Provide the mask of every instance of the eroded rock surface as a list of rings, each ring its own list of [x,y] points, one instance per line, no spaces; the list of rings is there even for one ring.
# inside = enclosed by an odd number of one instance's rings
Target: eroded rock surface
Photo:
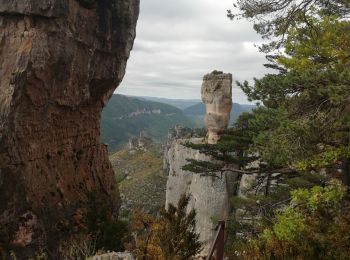
[[[87,204],[89,194],[104,196],[112,211],[117,209],[119,203],[118,192],[105,146],[99,143],[101,110],[124,76],[126,64],[135,36],[135,30],[139,9],[139,0],[0,0],[0,243],[12,247],[24,248],[29,251],[33,247],[49,246],[53,251],[66,230],[74,226],[74,216],[79,209]]]
[[[169,134],[164,157],[164,169],[168,175],[166,194],[166,206],[170,203],[176,205],[182,194],[191,194],[189,210],[193,208],[197,211],[196,220],[196,231],[200,236],[200,241],[203,242],[203,249],[200,255],[205,256],[208,254],[215,235],[215,228],[218,221],[227,219],[231,211],[231,206],[228,198],[234,195],[238,176],[232,172],[212,173],[211,175],[199,174],[183,170],[183,167],[189,163],[187,160],[191,159],[199,161],[204,161],[215,162],[213,158],[185,145],[186,143],[203,144],[205,143],[214,144],[220,139],[220,133],[227,129],[230,117],[230,113],[232,106],[232,75],[216,71],[204,76],[201,92],[203,102],[206,107],[206,111],[205,122],[208,129],[207,137],[199,138],[191,131],[177,127]]]
[[[110,252],[112,253],[108,253],[100,255],[95,255],[97,256],[92,257],[92,260],[135,260],[135,259],[131,253],[127,252],[121,252],[115,253],[117,252]]]
[[[213,71],[213,72],[204,76],[201,90],[202,100],[206,107],[205,123],[208,129],[208,137],[207,142],[210,144],[215,144],[220,138],[220,132],[221,132],[227,129],[230,117],[230,114],[232,106],[232,74],[226,74],[217,71]]]
[[[188,163],[186,159],[193,159],[203,161],[213,161],[213,158],[201,153],[197,150],[184,146],[187,141],[195,144],[204,143],[204,138],[190,138],[188,139],[177,139],[172,141],[165,155],[168,161],[168,177],[166,191],[166,206],[170,203],[176,205],[182,194],[191,194],[188,211],[193,208],[197,211],[196,220],[196,231],[200,236],[200,241],[204,243],[201,255],[205,256],[209,253],[210,247],[215,235],[215,229],[217,221],[227,219],[231,210],[229,199],[235,192],[234,188],[237,176],[231,172],[217,173],[212,176],[197,174],[181,169]]]

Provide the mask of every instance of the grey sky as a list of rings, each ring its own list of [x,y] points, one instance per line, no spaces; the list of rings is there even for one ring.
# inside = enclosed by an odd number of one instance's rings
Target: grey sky
[[[264,55],[260,53],[254,45],[261,42],[260,36],[255,33],[251,24],[246,21],[237,21],[233,22],[226,18],[226,10],[232,7],[233,0],[141,0],[141,11],[138,23],[136,41],[128,63],[126,77],[115,93],[139,96],[150,96],[183,99],[200,98],[200,88],[203,75],[215,69],[232,73],[234,80],[250,80],[254,77],[262,76],[266,71],[263,67]],[[234,83],[233,92],[233,102],[246,103],[246,97]]]

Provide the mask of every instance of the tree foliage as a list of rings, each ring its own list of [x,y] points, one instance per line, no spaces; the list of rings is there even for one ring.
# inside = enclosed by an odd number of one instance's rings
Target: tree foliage
[[[233,258],[242,259],[349,259],[350,251],[350,206],[346,196],[346,188],[338,181],[332,181],[325,187],[316,186],[311,189],[298,189],[292,192],[292,200],[287,208],[277,213],[273,225],[265,229],[259,238],[248,241],[238,247]]]
[[[197,234],[195,230],[196,222],[196,211],[192,208],[187,214],[187,208],[190,198],[188,195],[182,195],[180,198],[176,207],[171,204],[168,205],[168,209],[161,210],[160,215],[162,224],[158,234],[158,238],[159,244],[162,249],[165,259],[190,259],[200,252],[201,244],[199,241],[199,234]]]
[[[277,74],[269,74],[260,79],[255,79],[254,86],[246,82],[239,84],[250,100],[260,101],[265,106],[254,112],[257,116],[265,111],[269,118],[271,127],[264,129],[254,138],[254,145],[265,160],[276,165],[289,165],[300,170],[309,170],[327,167],[342,168],[345,175],[349,175],[349,167],[350,107],[349,103],[350,97],[350,62],[349,58],[350,52],[350,23],[337,17],[326,16],[321,19],[309,19],[311,27],[303,26],[292,28],[288,31],[288,36],[285,43],[285,54],[279,56],[276,62],[286,70]]]
[[[333,16],[333,15],[344,18],[348,16],[350,9],[350,0],[303,0],[299,1],[287,0],[239,0],[234,3],[234,10],[228,10],[227,16],[232,19],[242,18],[250,20],[254,22],[254,29],[265,38],[273,40],[262,46],[261,50],[267,52],[283,46],[285,38],[289,33],[290,28],[294,28],[301,25],[303,26],[312,27],[310,17],[325,16]]]
[[[187,211],[190,196],[183,194],[179,200],[177,206],[169,204],[167,209],[165,208],[160,211],[159,217],[156,218],[138,211],[135,215],[134,224],[134,229],[137,233],[137,237],[135,245],[131,247],[135,255],[141,259],[163,259],[172,260],[191,259],[200,252],[202,245],[199,241],[199,234],[195,233],[196,221],[196,213],[194,209]]]
[[[251,101],[256,101],[264,105],[252,112],[250,124],[257,127],[249,151],[258,153],[271,168],[288,167],[311,176],[324,169],[328,177],[342,177],[343,183],[350,186],[349,172],[350,101],[350,56],[350,22],[344,18],[349,10],[348,2],[299,1],[294,3],[283,1],[287,5],[282,8],[283,13],[275,13],[275,17],[266,16],[266,23],[262,22],[255,29],[265,37],[281,37],[279,44],[283,44],[284,50],[275,55],[267,57],[270,63],[269,68],[275,69],[275,74],[268,74],[260,79],[254,79],[254,84],[238,83]],[[233,244],[237,251],[231,254],[233,258],[242,259],[349,259],[349,201],[345,194],[347,189],[338,182],[333,180],[327,186],[317,186],[291,191],[291,202],[287,207],[276,210],[270,222],[261,218],[260,224],[265,227],[265,231],[258,230],[259,238],[248,240],[238,240]],[[275,9],[267,6],[272,1],[241,1],[240,4],[248,3],[245,15],[258,20],[265,14],[272,14],[279,9],[278,3]],[[265,50],[271,50],[278,45],[273,40]],[[302,10],[294,9],[306,4]]]
[[[344,184],[350,187],[350,88],[350,23],[348,19],[350,8],[350,0],[321,1],[317,0],[286,1],[256,0],[238,0],[235,5],[236,10],[229,10],[228,15],[231,19],[245,18],[254,22],[254,28],[266,40],[259,50],[268,54],[266,67],[275,70],[250,84],[246,81],[238,84],[246,94],[250,101],[254,101],[261,105],[248,117],[247,124],[251,132],[251,140],[248,151],[259,155],[268,169],[290,168],[306,176],[314,176],[318,172],[326,172],[326,178],[334,177],[342,179]],[[279,188],[263,199],[255,195],[244,198],[234,198],[234,205],[256,213],[258,225],[252,225],[252,221],[246,223],[242,226],[233,228],[237,234],[243,229],[253,230],[250,237],[236,236],[230,256],[236,259],[349,259],[349,248],[350,235],[349,231],[350,217],[349,200],[346,196],[346,188],[337,181],[332,180],[328,185],[301,188],[291,192],[290,203],[286,206],[281,205],[273,210],[269,205],[274,205],[274,198],[280,194]],[[283,181],[288,189],[292,187],[288,182],[299,178]],[[297,180],[296,187],[302,184]],[[289,199],[284,195],[280,197]]]

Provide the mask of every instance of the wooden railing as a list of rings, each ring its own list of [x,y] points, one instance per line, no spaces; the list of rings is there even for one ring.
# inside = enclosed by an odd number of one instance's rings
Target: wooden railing
[[[217,227],[217,232],[214,239],[209,253],[206,259],[207,260],[211,260],[215,250],[215,260],[223,260],[224,254],[225,233],[225,221],[219,221]]]

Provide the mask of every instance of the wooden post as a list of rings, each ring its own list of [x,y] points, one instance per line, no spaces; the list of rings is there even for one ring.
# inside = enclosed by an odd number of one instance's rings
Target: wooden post
[[[224,254],[225,232],[225,221],[219,221],[218,224],[217,228],[217,232],[214,240],[209,254],[206,259],[207,260],[211,260],[211,259],[213,255],[214,251],[216,252],[215,257],[216,260],[223,260]]]
[[[225,234],[225,221],[219,221],[219,234],[217,239],[216,252],[216,260],[223,260],[224,256],[224,252]]]

